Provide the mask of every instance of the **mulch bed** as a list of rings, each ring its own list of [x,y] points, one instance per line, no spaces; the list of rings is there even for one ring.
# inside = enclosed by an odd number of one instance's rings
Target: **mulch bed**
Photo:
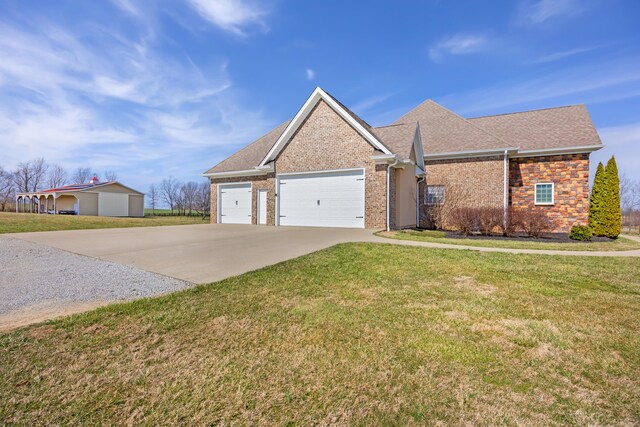
[[[540,238],[534,238],[522,233],[516,233],[516,235],[510,237],[506,237],[502,235],[492,235],[488,236],[476,235],[465,235],[458,232],[453,232],[447,231],[445,237],[449,238],[481,240],[506,240],[515,241],[538,242],[578,243],[590,243],[587,242],[570,239],[567,233],[546,233]],[[607,242],[613,240],[606,237],[597,236],[593,236],[591,242]]]

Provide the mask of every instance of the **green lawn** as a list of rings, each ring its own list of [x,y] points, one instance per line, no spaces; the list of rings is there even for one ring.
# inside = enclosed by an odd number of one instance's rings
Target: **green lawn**
[[[620,236],[618,239],[604,242],[565,242],[523,241],[459,238],[450,238],[446,237],[444,232],[428,230],[423,231],[407,230],[402,231],[382,232],[377,233],[378,236],[401,240],[411,240],[427,242],[480,247],[488,247],[518,249],[535,249],[583,251],[623,251],[640,249],[640,243]]]
[[[74,230],[81,229],[116,228],[173,225],[196,224],[208,223],[208,220],[204,220],[200,217],[163,216],[159,217],[129,218],[123,218],[88,216],[56,215],[13,213],[0,212],[0,234],[5,233],[12,233],[42,231]]]
[[[385,425],[437,424],[448,425],[638,425],[640,414],[640,259],[558,257],[428,249],[390,245],[357,243],[341,245],[214,284],[162,297],[106,307],[55,322],[0,335],[0,424],[183,425],[324,425],[328,424]]]

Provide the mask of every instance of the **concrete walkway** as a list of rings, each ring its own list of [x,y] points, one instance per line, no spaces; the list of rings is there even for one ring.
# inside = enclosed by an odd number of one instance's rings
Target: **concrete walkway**
[[[640,249],[625,251],[586,251],[554,250],[526,249],[499,248],[471,246],[463,245],[403,240],[381,237],[375,235],[371,235],[372,239],[365,240],[367,241],[379,243],[385,243],[443,249],[459,249],[476,251],[481,252],[494,252],[518,254],[554,255],[565,256],[578,256],[601,257],[640,257]],[[639,242],[640,242],[640,237],[624,235],[620,236]]]

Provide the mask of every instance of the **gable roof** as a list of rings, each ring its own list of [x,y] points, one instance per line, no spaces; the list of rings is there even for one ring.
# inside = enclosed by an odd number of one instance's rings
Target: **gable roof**
[[[53,188],[37,191],[19,194],[33,194],[56,193],[81,192],[111,185],[118,185],[130,191],[141,195],[145,194],[141,192],[124,185],[117,181],[109,181],[105,182],[88,183],[76,184],[71,184],[60,187]]]
[[[468,119],[469,122],[497,136],[522,150],[532,150],[575,147],[599,146],[603,145],[584,105],[569,106],[480,117]]]
[[[274,145],[277,140],[291,121],[290,120],[283,123],[226,159],[216,165],[205,172],[205,174],[228,172],[234,171],[249,170],[257,167]]]
[[[394,124],[410,123],[420,123],[422,143],[425,154],[471,151],[509,148],[510,144],[452,112],[431,100],[427,100],[413,109],[397,120]]]
[[[392,154],[390,150],[376,138],[368,124],[319,87],[317,87],[312,93],[276,141],[274,145],[261,162],[258,167],[262,167],[275,160],[281,151],[305,120],[317,104],[322,101],[329,105],[336,113],[344,119],[366,140],[375,148],[386,154]]]
[[[461,154],[465,156],[507,150],[511,154],[531,155],[538,151],[547,154],[554,152],[589,152],[602,148],[602,143],[584,105],[578,105],[465,119],[431,100],[427,100],[405,114],[390,125],[373,127],[332,96],[318,87],[313,92],[292,120],[287,121],[205,172],[204,176],[233,176],[242,176],[273,171],[273,162],[291,137],[317,104],[323,100],[381,153],[408,160],[413,145],[418,145],[419,151],[427,157],[443,158]]]

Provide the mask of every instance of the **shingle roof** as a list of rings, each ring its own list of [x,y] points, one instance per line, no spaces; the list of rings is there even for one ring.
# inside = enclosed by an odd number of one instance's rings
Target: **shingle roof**
[[[403,123],[371,128],[371,132],[393,153],[399,156],[403,159],[408,159],[410,155],[415,135],[417,123]]]
[[[265,157],[290,122],[290,120],[283,123],[277,127],[248,145],[231,156],[216,165],[205,172],[205,174],[210,173],[214,173],[245,170],[251,169],[257,167]]]
[[[508,143],[475,125],[431,100],[427,100],[398,119],[394,124],[419,122],[420,126],[422,143],[425,154],[481,150],[486,149],[496,149],[509,147]]]
[[[468,119],[469,122],[497,136],[522,150],[591,146],[597,146],[602,144],[598,134],[584,105],[569,106],[481,117]]]
[[[366,122],[333,97],[328,95],[393,153],[405,159],[410,156],[416,126],[420,126],[424,155],[443,153],[514,148],[521,150],[528,150],[590,146],[601,146],[602,144],[584,105],[571,106],[465,119],[431,100],[425,101],[388,126],[372,127]],[[210,169],[204,173],[216,173],[249,170],[258,166],[289,124],[290,119]]]

